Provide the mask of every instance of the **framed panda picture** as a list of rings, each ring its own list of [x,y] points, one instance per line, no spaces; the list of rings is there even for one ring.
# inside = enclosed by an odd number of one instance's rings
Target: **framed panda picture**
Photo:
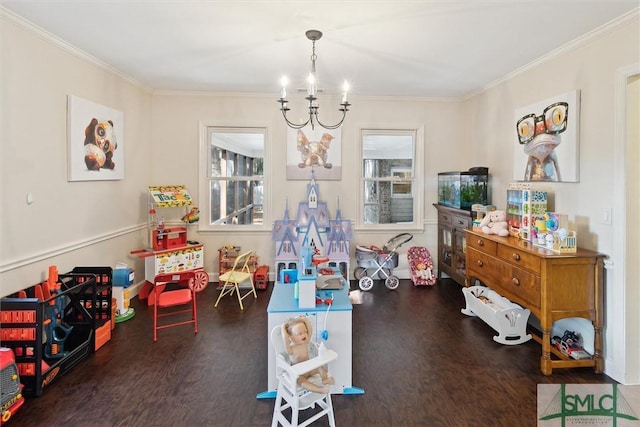
[[[124,180],[124,132],[123,113],[112,108],[84,99],[75,96],[69,95],[67,105],[68,181]]]

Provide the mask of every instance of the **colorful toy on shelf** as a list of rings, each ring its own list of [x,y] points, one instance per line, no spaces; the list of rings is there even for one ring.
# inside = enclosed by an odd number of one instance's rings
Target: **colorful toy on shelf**
[[[554,336],[551,341],[552,345],[554,346],[563,354],[574,359],[590,359],[591,355],[584,350],[581,344],[581,337],[573,331],[566,330],[562,337]]]
[[[553,233],[553,248],[552,248],[555,252],[568,253],[575,253],[577,250],[577,237],[575,231],[569,230],[563,228]]]
[[[568,220],[567,215],[554,212],[547,212],[544,214],[544,218],[546,229],[552,232],[558,231],[560,229],[568,227]]]
[[[496,210],[496,206],[492,205],[474,204],[471,206],[471,210],[473,213],[473,227],[479,228],[481,222],[488,212]]]
[[[575,231],[569,230],[568,227],[569,225],[567,215],[554,212],[546,212],[542,218],[537,221],[534,230],[535,239],[533,241],[536,245],[545,247],[555,252],[566,253],[572,253],[577,251],[577,240]]]
[[[547,211],[547,192],[534,190],[529,183],[516,182],[510,184],[507,190],[507,219],[510,235],[532,242],[535,235],[534,228],[538,220],[542,219]]]

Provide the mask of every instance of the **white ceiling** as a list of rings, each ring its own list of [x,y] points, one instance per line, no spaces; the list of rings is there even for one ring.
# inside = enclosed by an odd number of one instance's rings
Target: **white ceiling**
[[[161,91],[272,93],[277,97],[281,75],[287,75],[294,88],[304,88],[304,80],[310,69],[311,42],[305,38],[305,30],[318,29],[325,34],[316,44],[317,64],[320,87],[327,93],[338,93],[345,78],[350,82],[353,94],[364,96],[400,96],[442,98],[456,98],[470,95],[562,47],[638,8],[639,0],[552,0],[525,1],[521,0],[357,1],[255,1],[185,0],[181,1],[71,0],[0,0],[0,4],[12,15],[31,23],[152,90]]]

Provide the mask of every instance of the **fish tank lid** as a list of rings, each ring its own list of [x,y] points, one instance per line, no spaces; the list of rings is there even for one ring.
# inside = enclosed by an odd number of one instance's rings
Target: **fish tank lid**
[[[488,167],[472,167],[467,171],[460,171],[442,172],[437,175],[488,175]]]

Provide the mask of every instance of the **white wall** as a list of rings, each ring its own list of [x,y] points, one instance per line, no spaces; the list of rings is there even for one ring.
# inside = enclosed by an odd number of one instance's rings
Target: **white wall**
[[[638,342],[638,336],[640,329],[640,311],[637,306],[640,301],[640,283],[637,278],[640,277],[640,265],[637,261],[640,253],[640,74],[636,74],[627,80],[626,93],[626,128],[626,202],[626,222],[627,226],[624,231],[626,246],[625,250],[627,255],[625,277],[627,282],[624,291],[626,321],[625,326],[624,342]],[[640,346],[628,345],[625,351],[626,370],[620,376],[624,378],[626,382],[640,383]],[[637,65],[636,72],[640,69]]]
[[[3,13],[0,19],[2,64],[1,89],[2,110],[0,168],[0,296],[28,287],[45,279],[48,266],[55,264],[62,274],[77,266],[114,266],[118,260],[141,269],[143,265],[128,257],[129,251],[144,244],[139,226],[144,219],[142,196],[151,176],[150,117],[152,97],[147,91],[73,51],[70,47],[55,43],[50,37]],[[67,182],[67,97],[69,93],[124,112],[124,135],[120,135],[125,155],[125,180],[116,181]],[[33,204],[26,203],[29,192],[33,198]]]
[[[616,266],[625,264],[623,259],[614,259],[614,230],[612,225],[603,223],[601,214],[617,205],[617,200],[625,197],[623,188],[615,185],[615,166],[614,143],[616,135],[616,104],[615,100],[616,72],[619,68],[638,62],[640,47],[638,15],[616,27],[560,51],[557,56],[549,58],[469,99],[466,104],[466,121],[475,134],[473,146],[475,163],[487,164],[492,172],[493,203],[504,208],[505,201],[496,196],[505,193],[507,185],[512,179],[512,158],[514,149],[521,149],[515,142],[513,120],[515,109],[576,89],[581,90],[580,133],[580,183],[552,183],[536,186],[551,192],[555,211],[568,214],[570,223],[577,231],[579,246],[606,254],[609,268],[605,272],[605,370],[615,378],[624,382],[628,371],[637,372],[640,365],[637,350],[634,357],[627,358],[625,367],[624,349],[640,349],[640,330],[637,326],[637,320],[630,323],[637,309],[637,298],[634,307],[625,316],[618,316],[625,303],[620,299],[626,292],[618,290],[625,287],[627,295],[637,295],[637,276],[628,276],[626,283],[621,279],[625,275],[614,274]],[[584,321],[567,322],[566,328],[584,328]],[[627,262],[637,264],[637,251],[627,254]],[[629,162],[634,171],[629,176],[638,176],[638,163]],[[582,329],[586,342],[592,332]],[[613,211],[613,219],[622,217],[620,212]],[[626,335],[622,322],[627,323]]]
[[[268,149],[271,186],[265,203],[271,214],[266,223],[283,217],[287,196],[291,216],[296,214],[298,201],[304,201],[307,181],[286,181],[285,167],[286,163],[285,150],[286,127],[276,102],[277,94],[245,96],[219,95],[191,95],[165,93],[153,95],[153,144],[163,148],[154,151],[152,178],[154,184],[186,184],[194,197],[199,194],[198,171],[198,126],[200,121],[222,126],[266,126],[268,130]],[[469,152],[464,148],[468,142],[463,136],[464,126],[460,126],[461,102],[454,101],[404,100],[353,97],[350,101],[353,105],[343,126],[342,143],[342,179],[338,181],[318,181],[321,199],[327,201],[331,214],[335,214],[338,196],[343,218],[356,220],[358,205],[356,194],[361,174],[359,152],[360,128],[376,128],[383,129],[425,126],[425,216],[426,230],[415,232],[412,244],[428,246],[436,255],[436,209],[431,205],[437,201],[437,173],[446,170],[465,170],[472,166]],[[206,244],[205,263],[207,270],[213,271],[219,247],[228,244],[240,245],[244,249],[254,249],[263,263],[272,266],[276,248],[271,239],[271,230],[260,233],[244,233],[231,230],[226,233],[197,233],[189,237]],[[380,246],[397,233],[369,233],[356,232],[354,243]],[[339,99],[321,98],[319,104],[330,122],[332,112],[337,110]],[[290,103],[293,114],[304,113],[304,107]],[[410,245],[405,245],[400,249],[403,255]]]

